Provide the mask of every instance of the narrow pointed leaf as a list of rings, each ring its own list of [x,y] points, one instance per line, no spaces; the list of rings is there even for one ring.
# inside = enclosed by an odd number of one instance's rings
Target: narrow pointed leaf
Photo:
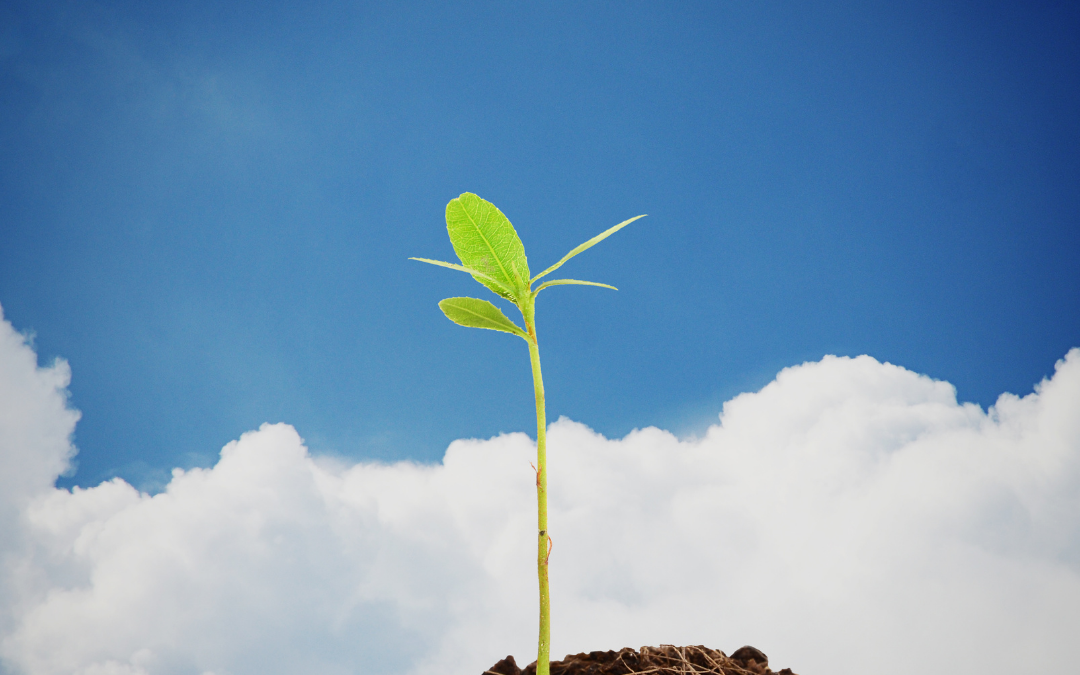
[[[505,316],[499,308],[486,300],[464,297],[446,298],[439,303],[439,307],[450,320],[462,326],[495,330],[510,333],[528,340],[527,333]]]
[[[605,239],[624,227],[641,218],[648,214],[643,214],[622,222],[603,232],[573,249],[555,264],[550,267],[539,274],[530,281],[534,282],[544,276],[557,269],[570,259]]]
[[[545,288],[558,285],[582,285],[602,287],[614,290],[618,290],[616,287],[606,284],[595,282],[584,281],[569,279],[561,279],[546,282],[540,285],[534,292],[535,295]]]
[[[472,193],[464,193],[457,198],[450,201],[446,208],[447,229],[455,252],[465,267],[479,271],[494,281],[477,276],[473,277],[500,295],[515,302],[527,293],[529,286],[529,270],[523,245],[511,223],[497,207]]]
[[[427,263],[452,269],[465,272],[477,277],[484,279],[496,284],[500,284],[496,280],[476,270],[459,265],[436,260],[414,257],[408,259]],[[511,292],[510,289],[503,288],[507,293]]]

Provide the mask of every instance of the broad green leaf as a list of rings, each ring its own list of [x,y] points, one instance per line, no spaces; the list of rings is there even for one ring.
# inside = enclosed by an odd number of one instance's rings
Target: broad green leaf
[[[643,214],[627,220],[605,231],[573,249],[555,264],[539,274],[530,281],[534,282],[537,280],[562,266],[566,262],[573,257],[605,239],[624,227],[641,218],[648,214]]]
[[[450,320],[462,326],[481,328],[500,331],[514,334],[527,340],[528,336],[526,332],[515,324],[494,305],[486,300],[464,297],[446,298],[439,303],[439,307]]]
[[[428,259],[415,257],[410,257],[409,259],[427,263],[448,268],[465,272],[474,276],[474,278],[479,277],[487,280],[495,284],[500,284],[496,280],[476,270],[450,263]],[[503,288],[507,293],[511,292],[510,289]]]
[[[614,290],[619,290],[615,287],[607,284],[569,279],[560,279],[546,282],[542,284],[534,291],[534,295],[538,293],[545,288],[558,285],[582,285],[602,287]]]
[[[498,294],[514,302],[525,296],[530,285],[529,270],[523,245],[511,223],[497,207],[472,193],[464,193],[457,198],[450,201],[446,208],[447,228],[454,250],[465,267],[479,271],[494,281],[477,276],[473,277]]]

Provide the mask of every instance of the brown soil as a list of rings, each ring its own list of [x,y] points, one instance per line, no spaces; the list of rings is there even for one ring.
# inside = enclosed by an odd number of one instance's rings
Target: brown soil
[[[773,675],[774,671],[768,667],[768,659],[765,654],[753,647],[745,646],[737,650],[729,657],[721,651],[699,646],[674,647],[668,644],[658,647],[642,647],[638,650],[624,648],[618,651],[594,652],[566,656],[562,661],[550,662],[550,675]],[[483,675],[535,675],[536,666],[535,662],[522,669],[517,666],[513,656],[508,656],[486,671]],[[788,667],[774,675],[795,675]]]

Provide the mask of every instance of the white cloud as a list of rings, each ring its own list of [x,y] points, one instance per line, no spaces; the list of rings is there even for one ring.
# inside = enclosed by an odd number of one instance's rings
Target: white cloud
[[[1073,350],[1035,393],[1023,398],[1004,394],[989,412],[956,403],[952,386],[867,357],[834,358],[787,369],[762,390],[727,402],[720,423],[692,442],[651,427],[611,441],[568,419],[555,422],[550,432],[553,621],[553,654],[663,643],[704,644],[730,651],[749,642],[803,675],[940,671],[1001,673],[1067,670],[1080,661],[1075,635],[1080,631],[1080,350]],[[51,486],[72,452],[68,440],[78,414],[66,408],[67,365],[38,369],[33,352],[5,321],[0,330],[0,571],[0,656],[6,673],[110,675],[329,673],[478,673],[509,652],[525,663],[535,656],[534,503],[531,441],[523,434],[454,442],[440,465],[343,464],[311,456],[288,425],[266,425],[227,445],[214,468],[175,472],[166,491],[151,497],[118,480],[70,493]]]

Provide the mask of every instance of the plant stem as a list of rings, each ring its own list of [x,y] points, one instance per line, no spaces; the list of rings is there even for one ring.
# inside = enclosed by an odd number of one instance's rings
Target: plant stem
[[[537,425],[537,463],[538,539],[538,554],[537,561],[539,585],[540,615],[538,650],[536,675],[549,675],[550,639],[550,608],[549,595],[548,552],[549,542],[547,518],[546,426],[545,400],[537,339],[533,317],[533,306],[525,317],[530,339],[528,341],[535,393]]]

